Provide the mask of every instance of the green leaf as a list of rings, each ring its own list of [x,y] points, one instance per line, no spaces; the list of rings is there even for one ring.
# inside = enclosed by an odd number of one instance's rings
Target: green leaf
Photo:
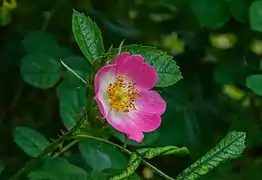
[[[69,70],[71,71],[66,71],[64,74],[64,79],[69,86],[77,88],[82,87],[86,87],[88,86],[88,82],[87,79],[89,75],[86,74],[81,72],[82,71],[77,71],[71,70],[73,71]]]
[[[60,180],[59,178],[50,172],[46,170],[40,169],[42,170],[39,170],[31,172],[30,173],[28,176],[29,179],[32,180]]]
[[[74,70],[83,72],[89,74],[91,73],[92,69],[92,68],[89,63],[85,60],[86,59],[80,56],[69,56],[71,57],[67,57],[63,59],[63,62],[67,64],[70,68]]]
[[[15,131],[14,132],[14,140],[19,147],[28,155],[32,157],[37,157],[49,144],[48,140],[41,134],[29,128],[25,127],[16,127]]]
[[[259,95],[262,95],[262,75],[252,75],[246,78],[246,84],[248,88],[249,88],[255,93]]]
[[[174,84],[182,78],[181,71],[180,73],[179,67],[174,60],[172,56],[168,55],[164,52],[157,49],[153,47],[136,45],[130,45],[128,46],[123,46],[122,48],[122,52],[130,52],[130,54],[139,54],[144,57],[145,62],[151,65],[157,70],[158,74],[158,81],[156,85],[158,87],[165,87],[170,86]],[[108,56],[112,58],[117,55],[117,49],[111,54]]]
[[[69,67],[66,67],[68,71],[66,71],[65,76],[65,77],[72,86],[82,86],[86,87],[87,85],[87,81],[90,74],[91,74],[92,68],[90,65],[83,57],[79,56],[72,56],[65,58],[62,60],[65,65]]]
[[[250,4],[248,0],[228,0],[229,5],[231,14],[232,14],[234,18],[243,23],[249,22],[248,21],[248,12]]]
[[[107,180],[107,175],[104,173],[100,171],[93,171],[89,173],[88,174],[88,180]]]
[[[249,11],[250,25],[251,29],[255,31],[262,32],[262,12],[261,14],[262,10],[262,1],[260,0],[256,1],[254,1],[251,5]]]
[[[99,29],[95,23],[88,17],[87,17],[82,13],[80,13],[74,10],[72,20],[72,27],[75,39],[78,45],[85,56],[89,61],[92,65],[100,56],[102,56],[104,52],[104,47],[100,30]]]
[[[85,108],[86,102],[86,91],[85,87],[74,87],[69,85],[66,81],[60,83],[57,87],[57,95],[59,100],[60,110],[60,117],[61,117],[66,128],[69,129],[73,128],[76,122],[79,113]]]
[[[221,163],[227,160],[234,159],[240,156],[244,150],[245,148],[245,141],[246,133],[242,132],[235,132],[233,131],[226,135],[226,137],[220,141],[217,145],[201,158],[198,160],[188,168],[184,170],[181,174],[178,175],[177,180],[189,180],[187,179],[193,180],[198,178],[203,175],[204,175],[213,169]]]
[[[101,171],[105,169],[111,168],[112,169],[123,169],[127,163],[127,161],[124,155],[119,151],[113,147],[107,144],[101,143],[94,140],[86,140],[79,143],[79,147],[80,151],[84,158],[87,164],[95,170],[97,171]]]
[[[11,11],[6,8],[0,7],[0,26],[5,26],[11,23],[12,19],[12,16]]]
[[[193,0],[191,6],[193,12],[196,16],[200,24],[206,27],[214,29],[217,29],[221,27],[225,24],[230,20],[230,14],[226,4],[224,0],[211,0],[213,1],[207,0]]]
[[[107,180],[114,177],[119,175],[125,173],[126,169],[121,169],[123,170],[117,169],[118,170],[114,169],[106,169],[103,171],[101,171],[105,173],[107,177],[106,178],[105,180]],[[126,180],[141,180],[141,178],[137,173],[133,172],[134,173],[131,173],[127,176],[123,179]],[[133,167],[135,166],[134,164]],[[134,170],[136,169],[135,167]],[[129,167],[131,167],[130,165]]]
[[[136,153],[132,153],[128,162],[128,165],[126,169],[121,173],[117,175],[110,178],[109,180],[121,180],[125,179],[135,173],[136,170],[139,166],[141,161],[137,155]]]
[[[49,162],[48,164],[45,164],[43,168],[39,170],[32,172],[27,176],[31,178],[31,179],[34,178],[34,180],[47,180],[45,179],[52,180],[73,180],[75,179],[88,180],[87,177],[87,172],[81,168],[67,162],[63,161],[59,161],[53,160],[53,162]]]
[[[64,180],[69,180],[76,179],[87,180],[87,172],[81,168],[76,166],[75,165],[64,162],[57,162],[53,164],[50,163],[50,166],[44,168],[46,169],[50,172],[57,176],[59,179]]]
[[[34,53],[29,54],[23,58],[21,64],[20,68],[21,70],[21,74],[24,80],[29,84],[33,86],[38,88],[45,89],[53,87],[59,80],[61,76],[61,68],[60,70],[61,65],[59,61],[56,59],[44,53],[38,52]]]
[[[28,33],[25,37],[23,41],[24,48],[29,52],[46,52],[44,53],[52,52],[56,46],[56,40],[54,36],[52,36],[49,34],[39,31],[33,31],[35,32]]]
[[[57,44],[55,37],[47,33],[39,31],[35,31],[28,33],[25,37],[23,41],[24,48],[29,52],[31,53],[40,52],[45,53],[51,56],[59,59],[62,58],[69,56],[73,54],[69,49],[65,47],[61,47],[58,45]]]
[[[46,157],[44,161],[44,163],[43,168],[47,170],[50,169],[52,169],[53,166],[58,163],[58,164],[63,163],[69,163],[69,161],[67,159],[59,157],[54,157],[56,158],[52,157]]]
[[[179,148],[175,146],[167,146],[165,147],[149,148],[144,148],[137,150],[137,151],[142,158],[152,159],[153,158],[157,156],[161,156],[174,154],[177,155],[184,156],[190,153],[186,147]]]

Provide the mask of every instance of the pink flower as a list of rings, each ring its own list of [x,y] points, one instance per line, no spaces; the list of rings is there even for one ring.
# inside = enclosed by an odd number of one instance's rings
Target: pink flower
[[[95,99],[98,104],[100,111],[110,125],[117,130],[124,133],[131,139],[141,142],[144,136],[142,132],[150,132],[155,130],[161,125],[161,115],[165,112],[166,106],[165,102],[157,92],[151,90],[157,82],[158,78],[157,71],[151,66],[145,63],[143,57],[139,55],[131,55],[127,52],[123,52],[116,57],[112,64],[104,66],[96,73],[95,80]]]

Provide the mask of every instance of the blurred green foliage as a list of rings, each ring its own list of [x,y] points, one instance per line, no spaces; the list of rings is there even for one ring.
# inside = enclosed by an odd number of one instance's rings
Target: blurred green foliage
[[[168,61],[174,67],[162,74],[162,78],[166,78],[177,69],[176,62],[180,69],[184,79],[177,78],[177,82],[165,82],[172,86],[162,89],[164,81],[160,81],[156,89],[167,102],[167,110],[162,119],[162,124],[158,130],[152,133],[147,133],[142,145],[129,140],[128,144],[132,148],[140,147],[175,146],[188,147],[190,154],[184,158],[171,155],[159,157],[149,161],[174,178],[184,169],[204,155],[218,143],[229,131],[240,131],[247,132],[246,149],[241,157],[235,160],[221,164],[218,168],[199,178],[213,180],[223,179],[238,180],[246,179],[255,180],[260,179],[262,164],[262,131],[261,127],[262,123],[261,111],[262,107],[262,65],[261,61],[262,47],[262,0],[157,0],[153,1],[145,0],[108,0],[18,0],[0,0],[0,74],[1,91],[0,96],[0,154],[1,158],[0,169],[0,179],[7,179],[25,164],[30,156],[35,156],[48,144],[48,140],[55,139],[58,131],[72,128],[75,123],[75,115],[80,113],[85,106],[85,85],[61,64],[61,60],[67,64],[85,80],[90,76],[91,70],[92,57],[98,57],[112,45],[116,49],[124,38],[124,45],[133,44],[139,44],[155,46],[166,51],[174,57]],[[28,177],[33,180],[37,179],[40,175],[48,179],[67,179],[66,169],[74,174],[79,174],[89,179],[107,179],[109,174],[115,175],[127,163],[127,159],[117,152],[100,144],[89,145],[93,142],[84,142],[79,147],[79,152],[77,145],[62,153],[62,159],[46,159],[41,169],[31,172]],[[92,47],[95,51],[82,53],[87,50],[85,42],[80,42],[84,45],[80,49],[77,45],[81,39],[75,38],[72,32],[80,29],[72,29],[72,25],[79,17],[72,18],[73,8],[87,15],[100,27],[105,47]],[[138,175],[143,178],[147,177],[142,164],[135,175],[129,179],[139,179]],[[125,140],[120,133],[110,139],[118,144]],[[36,145],[23,150],[24,145],[19,143],[27,143]],[[154,173],[152,179],[163,179]],[[159,71],[164,67],[160,58]],[[151,49],[144,49],[143,56]],[[108,134],[99,134],[100,137]],[[104,169],[101,173],[96,171]],[[14,143],[19,141],[18,146]]]

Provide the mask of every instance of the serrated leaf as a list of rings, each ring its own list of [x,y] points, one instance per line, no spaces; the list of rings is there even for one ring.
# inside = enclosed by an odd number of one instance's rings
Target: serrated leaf
[[[227,5],[224,0],[211,0],[213,1],[207,0],[193,0],[191,6],[193,12],[196,16],[200,24],[206,27],[214,29],[217,29],[221,27],[225,24],[230,20],[230,14]]]
[[[79,148],[82,155],[87,164],[95,170],[98,171],[102,171],[102,170],[110,168],[115,169],[122,169],[126,166],[127,162],[127,160],[123,154],[119,151],[110,145],[101,143],[94,140],[86,140],[79,143]]]
[[[57,87],[57,95],[59,100],[60,110],[60,117],[61,117],[66,128],[69,129],[73,128],[76,122],[79,113],[85,108],[86,102],[86,91],[85,87],[74,87],[69,85],[66,81],[60,83]]]
[[[249,88],[255,93],[259,95],[262,95],[262,75],[252,75],[246,78],[246,84],[248,88]]]
[[[173,85],[175,83],[181,79],[182,79],[182,76],[178,66],[175,61],[174,61],[172,56],[168,55],[164,52],[157,49],[153,47],[147,46],[134,45],[130,45],[128,46],[123,46],[122,48],[122,52],[130,52],[130,54],[139,54],[144,57],[145,62],[151,65],[157,70],[158,74],[158,81],[156,85],[158,87],[165,87]],[[109,57],[113,58],[117,55],[118,49],[117,49],[111,54],[109,54]]]
[[[167,146],[165,147],[148,148],[146,148],[138,149],[137,151],[142,158],[152,159],[153,158],[157,156],[170,155],[172,154],[179,155],[183,156],[189,154],[189,152],[187,148],[185,147],[179,148],[175,146]]]
[[[72,27],[75,39],[79,47],[85,56],[89,61],[92,65],[100,56],[102,56],[104,52],[104,47],[100,30],[99,29],[95,23],[88,17],[87,17],[82,13],[80,13],[74,10],[72,18]]]
[[[31,53],[24,57],[22,60],[20,68],[21,70],[21,74],[24,80],[29,84],[33,86],[38,88],[45,89],[53,87],[59,80],[61,77],[61,68],[60,70],[61,65],[59,61],[56,59],[44,53],[38,52],[34,53]]]
[[[49,144],[48,140],[41,134],[36,131],[26,127],[16,127],[15,131],[14,132],[14,140],[19,147],[28,155],[32,157],[37,157]]]
[[[125,179],[135,173],[136,170],[139,166],[141,161],[137,155],[136,153],[132,153],[129,160],[127,168],[121,173],[117,175],[110,178],[110,180],[120,180]]]
[[[262,12],[261,14],[262,8],[262,1],[260,0],[256,1],[254,1],[251,5],[249,11],[250,25],[251,29],[259,32],[262,32]]]
[[[181,174],[178,175],[177,180],[194,180],[207,173],[213,169],[221,163],[227,160],[234,159],[240,156],[244,150],[245,148],[245,141],[246,133],[242,132],[237,132],[233,131],[233,132],[228,133],[225,138],[224,138],[217,144],[215,148],[212,149],[188,168],[184,170]]]

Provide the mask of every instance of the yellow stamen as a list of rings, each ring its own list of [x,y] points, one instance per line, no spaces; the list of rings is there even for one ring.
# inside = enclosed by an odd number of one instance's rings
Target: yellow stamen
[[[133,82],[128,81],[126,77],[124,76],[117,76],[115,82],[108,85],[107,92],[109,96],[109,98],[108,100],[111,107],[113,109],[127,113],[128,112],[131,110],[136,110],[136,108],[134,104],[134,102],[139,94],[139,92]]]

